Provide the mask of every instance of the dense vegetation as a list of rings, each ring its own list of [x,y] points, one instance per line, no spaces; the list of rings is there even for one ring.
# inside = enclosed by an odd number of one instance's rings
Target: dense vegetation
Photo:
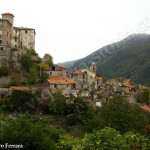
[[[33,94],[29,91],[21,91],[13,90],[10,98],[0,98],[0,112],[1,126],[0,139],[1,143],[18,144],[23,144],[25,149],[62,150],[89,150],[91,149],[96,150],[100,149],[105,150],[137,150],[139,149],[144,150],[149,149],[150,145],[150,138],[148,134],[150,132],[144,129],[150,129],[149,121],[150,119],[150,114],[141,109],[139,105],[130,103],[121,96],[115,96],[106,102],[102,104],[102,107],[93,107],[93,105],[89,104],[82,97],[72,98],[74,97],[67,98],[63,96],[60,90],[56,90],[52,92],[46,105],[39,104],[37,96],[38,96],[38,93]],[[44,112],[42,116],[36,115],[40,111]],[[57,119],[60,119],[56,125],[55,122],[57,122]],[[52,115],[55,118],[52,121]],[[40,105],[40,110],[38,109]],[[13,113],[17,113],[16,115]]]
[[[34,50],[29,50],[27,49],[25,54],[22,55],[20,59],[21,68],[15,68],[11,73],[10,80],[11,78],[10,85],[30,85],[43,83],[48,77],[48,75],[43,71],[46,70],[50,67],[49,66],[53,64],[53,59],[51,55],[47,54],[48,58],[49,58],[48,61],[44,62],[42,62],[42,60]],[[3,75],[8,74],[6,68],[7,70],[6,66],[5,69],[3,66],[2,70],[0,67],[0,72],[4,73],[3,74]]]
[[[67,66],[69,71],[72,70],[80,69],[84,67],[88,67],[90,66],[92,61],[95,61],[97,65],[97,71],[107,78],[119,77],[123,77],[130,78],[137,83],[145,84],[146,85],[150,86],[150,39],[150,35],[143,34],[139,34],[135,35],[132,35],[121,41],[104,47],[98,50],[86,57],[77,61],[69,62],[70,66],[69,67],[67,62],[61,65]]]
[[[1,66],[0,69],[0,77],[5,76],[9,75],[8,74],[8,66]]]

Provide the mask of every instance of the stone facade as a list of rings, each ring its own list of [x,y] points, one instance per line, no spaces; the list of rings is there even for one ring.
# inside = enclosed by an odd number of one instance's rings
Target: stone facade
[[[3,15],[2,13],[2,18],[0,18],[0,50],[2,50],[4,46],[5,47],[16,48],[20,48],[35,49],[35,30],[31,28],[18,27],[14,27],[13,22],[14,22],[14,18],[13,14],[8,13],[4,13]]]
[[[35,49],[35,30],[31,28],[15,27],[13,29],[13,33],[12,42],[11,40],[12,47],[20,48]]]
[[[49,76],[50,77],[54,77],[59,76],[66,77],[66,68],[60,65],[53,65],[52,67],[51,65],[47,71],[45,71]]]
[[[11,46],[11,42],[12,30],[12,24],[10,24],[10,22],[6,19],[2,19],[4,18],[0,19],[0,50],[3,50],[3,47],[10,47]]]

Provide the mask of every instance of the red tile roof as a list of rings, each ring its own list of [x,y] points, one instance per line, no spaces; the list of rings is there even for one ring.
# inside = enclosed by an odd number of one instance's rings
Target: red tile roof
[[[129,84],[124,84],[124,86],[134,88],[134,86]]]
[[[64,69],[66,69],[64,66],[58,65],[56,65]]]
[[[132,81],[130,79],[126,79],[127,83],[128,82]]]
[[[79,70],[70,72],[72,74],[83,74],[85,73]]]
[[[70,78],[65,78],[61,76],[57,76],[55,77],[49,77],[48,82],[51,84],[71,84],[78,83]]]
[[[70,78],[67,78],[68,85],[69,84],[75,84],[78,83],[74,80]]]
[[[101,97],[106,98],[110,98],[110,96],[104,95],[102,93]]]
[[[96,79],[98,79],[102,80],[104,78],[96,76]]]
[[[21,87],[14,86],[12,87],[14,90],[25,91],[31,91],[30,87]]]
[[[146,105],[144,106],[142,106],[141,109],[143,109],[149,112],[150,112],[150,107]]]
[[[34,85],[31,87],[50,87],[47,85]]]

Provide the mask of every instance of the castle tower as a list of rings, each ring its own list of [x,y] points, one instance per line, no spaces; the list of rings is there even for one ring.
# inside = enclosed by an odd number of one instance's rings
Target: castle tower
[[[90,69],[90,71],[96,74],[96,66],[95,62],[92,62]]]
[[[2,15],[2,19],[7,19],[11,24],[13,26],[14,15],[10,13],[3,13]]]

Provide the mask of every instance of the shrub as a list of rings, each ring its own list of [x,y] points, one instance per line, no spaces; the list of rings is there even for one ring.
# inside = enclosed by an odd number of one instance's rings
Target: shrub
[[[1,143],[8,143],[9,141],[9,144],[22,144],[24,149],[48,150],[55,150],[56,148],[56,141],[60,140],[59,139],[59,132],[56,130],[51,128],[45,124],[39,121],[37,122],[32,122],[29,117],[23,116],[24,117],[20,116],[22,117],[18,117],[11,120],[8,120],[6,125],[4,126],[2,131],[0,133],[0,139]]]
[[[93,129],[101,129],[107,126],[114,128],[119,131],[123,133],[127,132],[128,131],[135,131],[143,134],[144,132],[145,134],[144,127],[147,125],[150,118],[150,114],[144,111],[136,104],[130,103],[126,100],[119,96],[117,97],[115,96],[107,102],[105,104],[104,102],[102,106],[99,110],[99,113],[94,116],[87,124],[87,126],[90,131]]]
[[[20,85],[21,83],[21,75],[22,74],[18,73],[13,72],[11,75],[10,79],[10,83],[8,84],[13,85]]]
[[[55,113],[56,114],[63,115],[66,109],[66,98],[62,93],[60,90],[55,91],[52,95],[53,99],[53,102],[50,102],[48,105],[48,111],[51,112]]]
[[[67,107],[67,113],[72,114],[67,117],[67,122],[68,120],[69,125],[75,125],[77,123],[85,124],[87,121],[87,120],[91,119],[94,115],[94,109],[89,105],[87,103],[82,97],[77,97],[74,101],[74,103],[72,104],[68,104]]]
[[[36,109],[36,104],[37,106],[38,102],[36,99],[34,94],[31,93],[33,92],[27,91],[22,91],[12,90],[11,96],[11,100],[14,107],[14,111],[19,111],[20,114],[20,112],[22,113],[28,111],[32,113],[35,113]]]
[[[24,68],[25,68],[28,72],[31,67],[32,69],[33,64],[33,60],[31,55],[27,53],[25,55],[24,53],[21,57],[21,63]]]
[[[146,137],[139,135],[141,134],[136,134],[132,132],[125,134],[127,135],[122,135],[117,131],[114,129],[109,127],[105,127],[105,128],[98,131],[94,131],[94,132],[90,134],[86,134],[82,140],[75,145],[73,145],[73,149],[83,150],[87,149],[86,150],[94,149],[94,150],[98,149],[107,150],[113,150],[118,149],[122,150],[139,149],[147,149],[147,138],[144,138]]]
[[[8,67],[6,66],[1,66],[0,69],[0,77],[3,76],[8,76]]]

